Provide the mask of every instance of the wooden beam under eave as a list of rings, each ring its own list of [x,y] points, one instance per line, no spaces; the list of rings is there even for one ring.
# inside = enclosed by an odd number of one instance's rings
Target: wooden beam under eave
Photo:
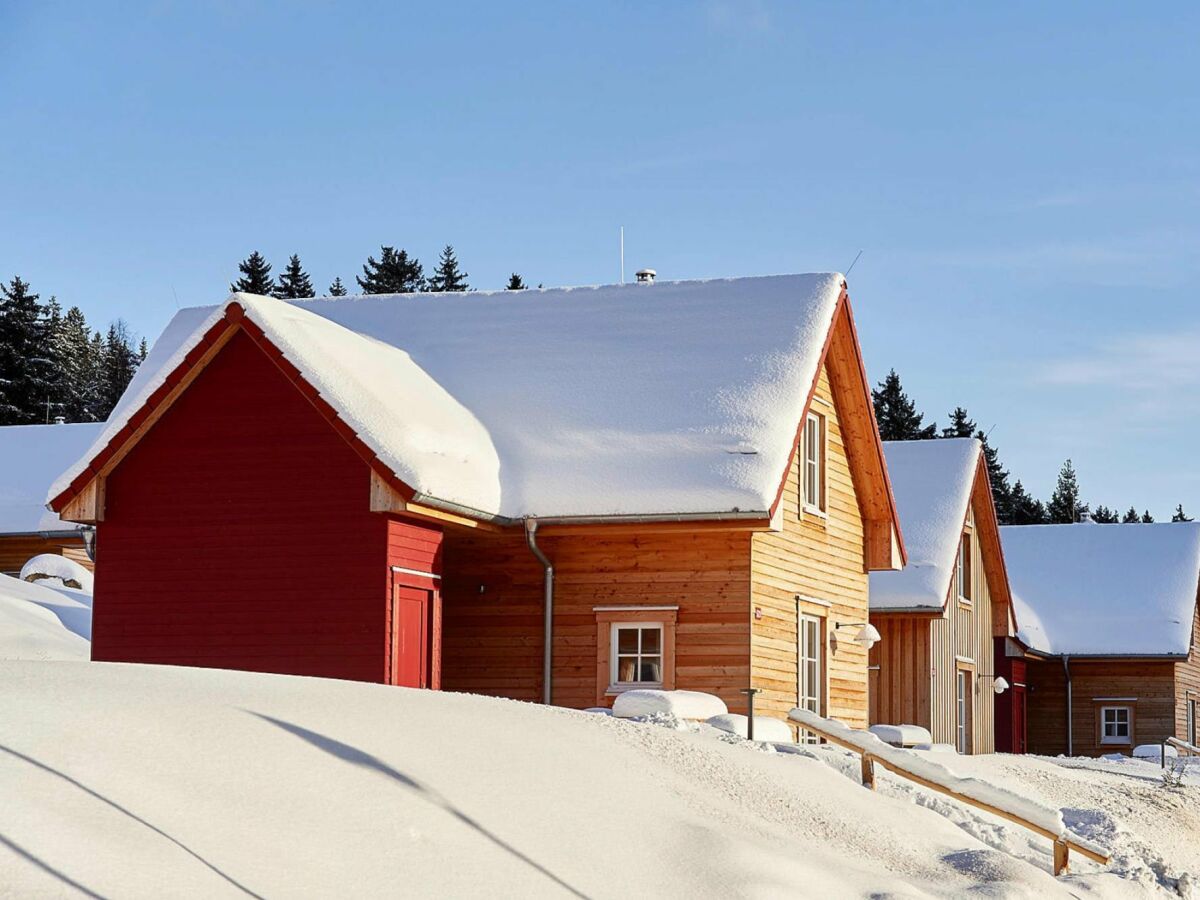
[[[902,569],[903,563],[899,548],[899,540],[891,520],[872,519],[868,518],[864,522],[864,553],[865,567],[867,571],[887,571]]]
[[[103,520],[104,515],[105,481],[104,476],[96,476],[77,494],[65,505],[60,513],[60,518],[66,521],[94,525]]]
[[[501,531],[501,527],[491,522],[481,521],[413,501],[408,501],[384,478],[372,469],[370,476],[370,511],[393,514],[435,522],[439,524],[486,531]]]

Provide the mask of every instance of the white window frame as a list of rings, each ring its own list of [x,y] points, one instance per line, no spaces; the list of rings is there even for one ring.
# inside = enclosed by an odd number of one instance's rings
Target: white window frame
[[[1197,707],[1197,701],[1193,699],[1186,699],[1186,741],[1196,746],[1197,733],[1197,723],[1196,719]]]
[[[973,569],[971,557],[973,540],[971,532],[965,530],[960,537],[956,562],[956,589],[958,602],[969,607],[973,602],[974,597],[973,584]]]
[[[825,631],[825,620],[819,616],[801,613],[798,622],[797,647],[797,706],[820,715],[824,715],[825,699],[824,655]],[[819,737],[801,728],[800,743],[819,743]]]
[[[970,730],[973,726],[973,710],[970,706],[973,702],[973,689],[974,673],[968,668],[957,668],[956,673],[956,740],[955,745],[959,754],[965,755],[973,752],[973,742]]]
[[[1100,720],[1100,744],[1105,745],[1133,745],[1133,733],[1134,711],[1133,707],[1129,705],[1102,705],[1099,710]],[[1124,725],[1126,732],[1124,737],[1117,735],[1111,736],[1107,735],[1107,715],[1110,711],[1116,713],[1125,713],[1123,724],[1114,717],[1114,725]]]
[[[624,621],[610,623],[610,685],[619,688],[639,687],[648,688],[661,688],[663,684],[661,676],[665,662],[665,623],[656,621]],[[656,681],[619,681],[620,660],[622,656],[619,652],[618,634],[620,629],[636,629],[638,633],[638,650],[636,655],[635,672],[640,673],[643,659],[642,646],[642,631],[655,630],[659,633],[659,652],[645,655],[658,658],[659,662],[660,679]],[[627,658],[631,654],[622,654]]]
[[[801,504],[803,511],[824,517],[826,510],[826,469],[827,421],[825,415],[809,411],[806,416],[801,442],[800,463],[800,482]],[[809,479],[810,469],[813,476],[814,489],[816,493],[815,503],[809,492]]]

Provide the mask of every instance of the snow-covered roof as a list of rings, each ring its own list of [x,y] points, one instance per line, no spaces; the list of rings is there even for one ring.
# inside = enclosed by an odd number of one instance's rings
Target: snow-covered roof
[[[946,600],[956,561],[958,547],[979,463],[981,446],[976,438],[884,442],[884,452],[908,555],[908,564],[902,570],[871,572],[869,584],[870,609],[875,610],[942,609]]]
[[[64,492],[234,303],[275,344],[379,459],[421,496],[504,517],[536,516],[764,513],[773,505],[845,280],[835,273],[542,290],[344,297],[291,302],[235,293],[222,306],[181,310],[168,325],[90,451],[61,475],[49,491],[52,498]]]
[[[1080,655],[1185,655],[1189,652],[1200,570],[1200,523],[1118,524],[1085,523],[1072,525],[1007,526],[1000,529],[1019,629],[1018,636],[1031,649],[1045,653]]]
[[[103,423],[84,424],[0,426],[0,534],[30,533],[48,531],[74,531],[78,526],[61,520],[58,515],[46,508],[46,490],[54,478],[91,446],[100,434]]]

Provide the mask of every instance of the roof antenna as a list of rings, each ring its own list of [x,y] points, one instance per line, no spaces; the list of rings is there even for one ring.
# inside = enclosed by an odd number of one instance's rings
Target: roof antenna
[[[862,255],[864,251],[860,249],[851,264],[844,273],[844,277],[848,277],[849,273],[854,267],[857,262]]]
[[[180,309],[180,306],[177,293],[173,285],[171,287],[174,299],[175,304],[177,308],[177,310]]]
[[[619,227],[620,241],[620,283],[624,285],[625,279],[624,252],[624,232],[623,225]]]

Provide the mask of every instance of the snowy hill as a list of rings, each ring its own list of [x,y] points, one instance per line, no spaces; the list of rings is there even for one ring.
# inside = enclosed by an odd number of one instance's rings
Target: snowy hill
[[[60,587],[50,587],[49,582],[27,583],[6,575],[0,575],[0,660],[86,660],[90,659],[91,595],[84,592]]]
[[[906,791],[871,793],[838,770],[845,758],[823,749],[814,756],[762,752],[748,745],[590,714],[493,699],[326,680],[193,669],[83,663],[0,662],[0,797],[4,798],[0,844],[0,883],[15,895],[192,896],[778,896],[959,896],[1066,897],[1083,889],[1099,896],[1152,895],[1154,882],[1136,884],[1111,873],[1056,880],[1046,871],[1045,846],[1023,859],[987,846],[1015,844],[1007,825],[983,822],[961,811],[962,827]]]

